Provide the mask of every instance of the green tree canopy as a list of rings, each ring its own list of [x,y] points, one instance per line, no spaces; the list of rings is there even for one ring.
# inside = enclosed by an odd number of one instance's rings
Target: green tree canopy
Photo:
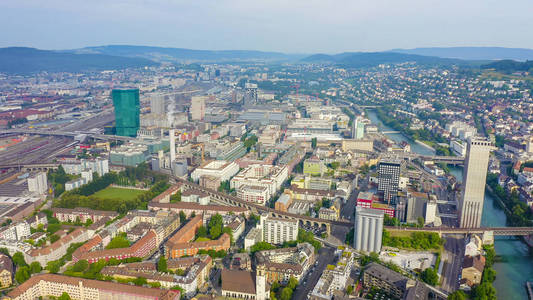
[[[423,282],[424,281],[426,283],[434,286],[437,285],[439,280],[437,272],[432,268],[426,268],[421,274],[420,276]]]
[[[24,255],[20,252],[16,252],[12,257],[12,259],[14,263],[17,267],[26,266],[28,266],[24,258]]]
[[[33,274],[40,273],[42,269],[42,267],[40,263],[36,261],[31,263],[29,269],[30,267],[30,272]]]
[[[217,213],[213,216],[211,218],[208,225],[209,231],[209,235],[210,235],[212,239],[216,239],[222,234],[223,226],[223,219],[221,215]]]
[[[163,256],[161,256],[157,264],[157,268],[159,272],[167,272],[167,261],[165,257]]]
[[[30,270],[28,266],[22,266],[17,269],[15,276],[15,280],[19,283],[21,284],[22,283],[29,279],[31,275]]]

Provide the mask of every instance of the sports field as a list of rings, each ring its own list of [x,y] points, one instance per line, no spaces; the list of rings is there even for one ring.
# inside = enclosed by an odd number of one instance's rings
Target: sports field
[[[94,196],[95,196],[102,199],[118,199],[131,200],[135,199],[138,195],[142,194],[146,191],[141,190],[122,188],[110,187],[108,187],[95,193]]]

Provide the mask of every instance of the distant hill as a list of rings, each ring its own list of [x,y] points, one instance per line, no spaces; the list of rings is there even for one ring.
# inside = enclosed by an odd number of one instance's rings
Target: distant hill
[[[117,45],[107,45],[109,46],[88,47],[79,49],[69,50],[70,53],[85,54],[102,54],[127,57],[139,57],[162,62],[210,62],[233,61],[285,61],[298,60],[306,55],[288,54],[277,52],[267,52],[248,50],[198,50],[179,48],[171,48],[143,46]]]
[[[494,62],[484,65],[482,65],[481,68],[486,69],[493,69],[497,71],[506,73],[521,72],[527,72],[525,71],[533,72],[533,60],[531,61],[520,62],[512,60],[502,60]]]
[[[441,57],[442,58],[452,58],[468,60],[499,60],[508,59],[522,61],[529,60],[533,60],[533,49],[517,48],[493,47],[432,47],[430,48],[398,49],[391,50],[391,52],[420,55]]]
[[[26,74],[44,71],[49,72],[66,72],[95,71],[149,66],[158,65],[154,62],[143,58],[134,58],[114,56],[98,54],[76,54],[22,47],[11,47],[7,48],[0,48],[0,72],[16,74]]]
[[[419,64],[432,64],[436,65],[449,64],[466,64],[467,62],[459,60],[435,57],[417,55],[391,52],[360,52],[348,53],[350,52],[333,55],[318,54],[307,57],[301,60],[304,62],[327,63],[332,63],[349,67],[357,68],[364,67],[372,67],[381,64],[399,63],[408,62],[415,62]]]

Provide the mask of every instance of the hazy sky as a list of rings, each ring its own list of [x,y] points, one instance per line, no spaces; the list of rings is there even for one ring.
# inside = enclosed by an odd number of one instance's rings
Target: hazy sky
[[[533,0],[366,0],[173,0],[0,0],[0,47],[15,46],[27,46],[45,49],[68,49],[111,44],[145,45],[202,49],[246,49],[304,53],[356,51],[377,51],[389,49],[440,46],[495,46],[533,48]]]

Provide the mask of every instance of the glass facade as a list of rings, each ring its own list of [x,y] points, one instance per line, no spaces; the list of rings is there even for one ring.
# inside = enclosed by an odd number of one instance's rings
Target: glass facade
[[[112,96],[115,113],[116,135],[121,136],[125,136],[136,137],[140,124],[140,114],[139,89],[114,89],[112,92]]]

